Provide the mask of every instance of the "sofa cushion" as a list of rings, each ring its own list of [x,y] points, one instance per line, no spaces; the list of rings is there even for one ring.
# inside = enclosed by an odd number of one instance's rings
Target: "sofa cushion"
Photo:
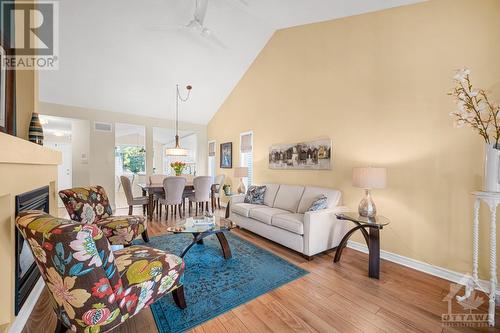
[[[237,203],[231,205],[231,212],[247,217],[249,217],[249,212],[254,209],[256,208],[260,208],[264,207],[262,205],[245,203]]]
[[[275,216],[279,214],[286,214],[290,212],[280,209],[276,208],[266,207],[260,206],[260,208],[252,209],[250,210],[249,217],[264,223],[271,225],[271,223],[273,216]]]
[[[280,185],[279,189],[276,196],[273,207],[286,210],[293,213],[297,212],[297,209],[303,193],[304,191],[304,186],[286,185]],[[310,207],[308,206],[306,209]]]
[[[264,197],[266,190],[266,186],[259,186],[251,185],[248,189],[243,202],[247,203],[263,205],[264,203]]]
[[[314,211],[321,210],[327,208],[328,204],[328,199],[326,195],[322,194],[320,194],[312,203],[310,207],[309,207],[307,211]]]
[[[275,226],[288,231],[292,232],[296,234],[303,235],[304,233],[304,229],[303,225],[304,221],[304,214],[295,213],[291,214],[280,214],[273,217],[271,225]]]
[[[276,196],[277,193],[280,186],[279,184],[265,184],[266,188],[267,188],[265,193],[264,196],[264,204],[269,207],[273,207]]]
[[[319,196],[323,194],[327,197],[327,208],[332,208],[340,204],[341,196],[341,192],[337,190],[333,189],[317,187],[306,187],[303,194],[298,207],[298,213],[304,213],[310,208],[312,204]]]

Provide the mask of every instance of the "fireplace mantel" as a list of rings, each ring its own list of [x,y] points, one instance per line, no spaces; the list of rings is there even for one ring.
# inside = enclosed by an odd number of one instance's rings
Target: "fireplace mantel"
[[[11,300],[2,304],[2,311],[0,311],[0,332],[10,328],[13,324],[22,325],[23,318],[30,309],[31,304],[25,304],[28,309],[23,308],[17,319],[14,315],[14,294],[13,296],[15,274],[14,270],[15,264],[15,239],[14,235],[15,209],[15,196],[39,187],[49,186],[49,200],[52,214],[57,216],[57,203],[56,199],[57,181],[57,167],[61,162],[61,153],[48,149],[19,138],[0,133],[0,262],[6,263],[5,268],[0,271],[0,293],[4,300]]]

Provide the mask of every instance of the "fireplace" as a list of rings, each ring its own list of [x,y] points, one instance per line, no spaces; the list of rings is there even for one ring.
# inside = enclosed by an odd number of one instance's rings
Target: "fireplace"
[[[40,274],[29,246],[17,228],[15,228],[15,302],[15,315],[17,315],[39,278]],[[16,196],[15,205],[16,203],[16,216],[21,212],[29,210],[42,210],[49,214],[49,186],[45,186]]]

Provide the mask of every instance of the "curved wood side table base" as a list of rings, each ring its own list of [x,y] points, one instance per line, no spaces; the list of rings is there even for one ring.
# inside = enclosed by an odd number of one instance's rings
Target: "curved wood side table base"
[[[379,231],[381,227],[374,225],[362,224],[352,221],[357,225],[347,232],[345,236],[342,239],[338,247],[337,248],[333,262],[336,263],[340,261],[343,250],[347,245],[349,239],[357,230],[361,231],[364,237],[366,243],[368,247],[369,257],[369,277],[372,278],[379,279],[380,263],[380,242]],[[365,229],[368,228],[369,232]]]

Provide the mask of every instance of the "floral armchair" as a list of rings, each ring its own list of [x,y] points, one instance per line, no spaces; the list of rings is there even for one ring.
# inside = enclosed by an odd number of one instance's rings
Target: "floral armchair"
[[[63,325],[75,332],[93,333],[109,331],[171,291],[176,303],[181,309],[186,307],[182,282],[184,263],[181,258],[163,251],[143,246],[131,246],[115,252],[111,251],[110,244],[100,228],[93,224],[78,223],[64,219],[56,218],[41,211],[28,211],[20,214],[16,220],[17,226],[32,251],[51,298],[53,308],[59,320],[59,329]]]
[[[69,215],[71,220],[91,224],[96,224],[104,233],[112,245],[130,245],[133,240],[141,234],[145,242],[149,241],[144,217],[127,215],[123,216],[113,216],[113,212],[107,195],[103,187],[99,186],[92,186],[88,187],[82,187],[63,190],[59,191],[59,196],[63,202]]]

